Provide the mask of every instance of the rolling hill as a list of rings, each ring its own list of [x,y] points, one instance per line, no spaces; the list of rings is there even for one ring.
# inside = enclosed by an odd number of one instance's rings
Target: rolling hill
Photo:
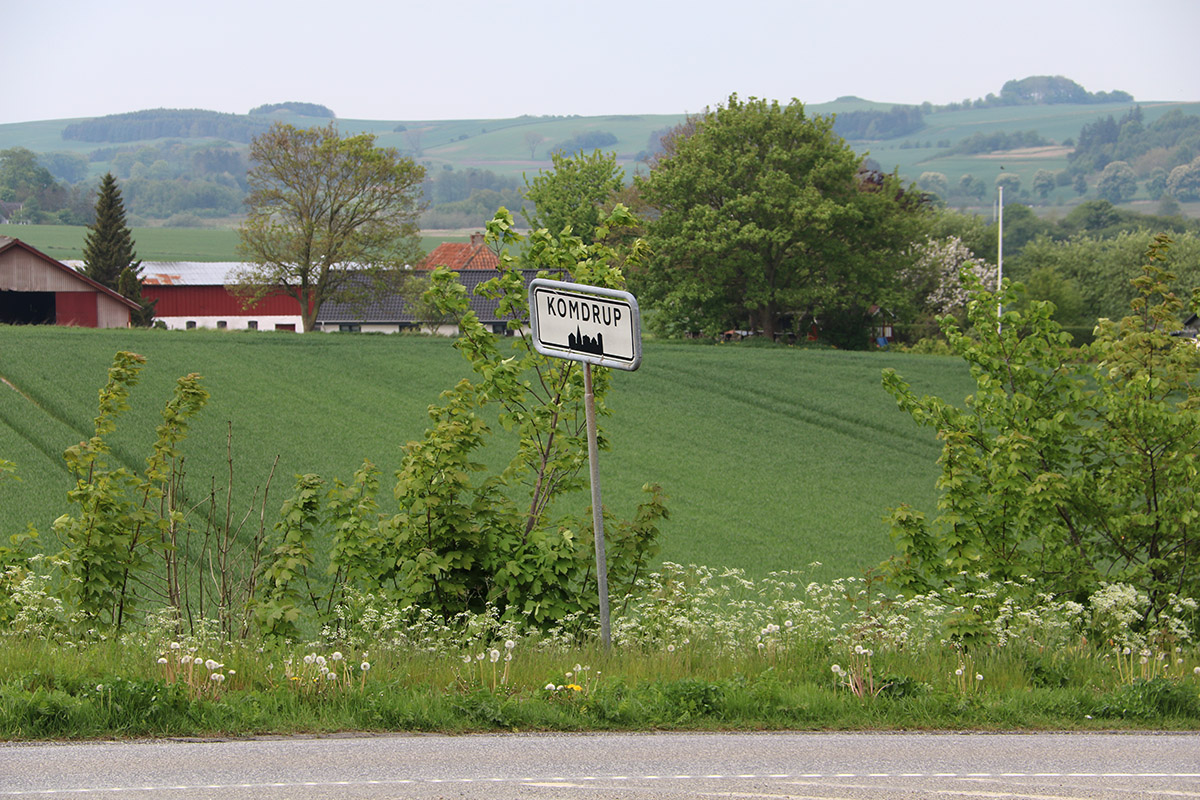
[[[1001,169],[1020,177],[1024,191],[1028,191],[1038,170],[1059,171],[1067,166],[1068,142],[1078,137],[1083,126],[1112,115],[1119,118],[1131,109],[1131,103],[1100,103],[925,109],[918,128],[890,138],[848,139],[855,150],[874,159],[886,172],[896,169],[905,180],[915,181],[925,172],[943,173],[952,185],[969,173],[990,188]],[[570,116],[527,116],[505,119],[441,120],[335,120],[341,131],[374,133],[379,145],[398,148],[423,164],[434,179],[443,172],[485,170],[519,188],[523,177],[549,167],[549,152],[581,142],[604,142],[600,149],[614,152],[628,176],[646,170],[644,160],[662,134],[686,118],[683,113],[650,115]],[[21,146],[41,155],[60,153],[86,158],[86,183],[112,169],[119,177],[161,175],[187,178],[199,151],[212,148],[245,154],[246,143],[209,136],[144,138],[98,142],[64,138],[64,132],[86,120],[55,120],[0,125],[0,150]],[[966,155],[952,152],[955,145],[974,134],[1021,133],[1034,131],[1050,145],[1032,150]],[[847,115],[862,111],[884,112],[893,106],[852,96],[806,107],[812,115]],[[1139,102],[1146,126],[1173,109],[1192,115],[1200,114],[1200,103]],[[266,117],[240,117],[262,126],[276,119],[304,127],[329,123],[329,119],[276,111]],[[1084,200],[1067,185],[1039,203],[1046,214]],[[231,224],[229,199],[209,213],[196,212],[210,224]],[[1141,189],[1132,204],[1148,211],[1150,201]],[[1185,204],[1183,213],[1200,217],[1200,204]],[[130,204],[131,216],[138,217],[136,197]],[[987,209],[990,199],[983,199],[980,206]],[[204,220],[188,220],[186,224],[202,224]]]

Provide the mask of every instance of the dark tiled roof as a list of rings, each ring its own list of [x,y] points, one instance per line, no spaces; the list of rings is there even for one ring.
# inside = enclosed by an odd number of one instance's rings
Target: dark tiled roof
[[[368,303],[325,302],[321,305],[317,317],[317,323],[414,324],[418,322],[400,295],[391,294]],[[457,271],[459,279],[466,289],[471,308],[484,325],[507,321],[498,317],[498,300],[476,295],[475,288],[500,274],[496,269]],[[526,287],[539,275],[539,270],[521,270]]]

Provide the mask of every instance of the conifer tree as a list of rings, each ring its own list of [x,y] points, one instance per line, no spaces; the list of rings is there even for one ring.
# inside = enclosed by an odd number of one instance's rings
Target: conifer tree
[[[124,208],[120,190],[113,175],[108,172],[102,179],[95,207],[95,221],[89,228],[84,247],[84,274],[111,289],[117,290],[121,272],[135,263],[134,245],[130,231],[126,224]]]
[[[126,224],[123,200],[115,177],[108,172],[102,179],[95,207],[95,221],[89,228],[84,247],[84,274],[143,306],[141,311],[133,313],[133,324],[146,327],[152,320],[154,303],[143,303],[140,288],[140,274],[141,262],[136,259],[131,231]]]

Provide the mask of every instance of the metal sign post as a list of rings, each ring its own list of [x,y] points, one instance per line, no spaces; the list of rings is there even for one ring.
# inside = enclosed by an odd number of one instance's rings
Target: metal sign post
[[[598,450],[592,370],[594,364],[630,371],[638,369],[641,359],[640,314],[636,299],[628,292],[537,278],[530,284],[529,301],[533,343],[536,351],[547,356],[579,361],[584,364],[585,404],[590,480],[602,644],[607,649],[611,647],[611,637],[603,513],[598,465]]]
[[[611,647],[611,637],[605,536],[598,463],[598,442],[591,363],[584,363],[586,420],[592,509],[601,632],[602,645],[607,649]]]

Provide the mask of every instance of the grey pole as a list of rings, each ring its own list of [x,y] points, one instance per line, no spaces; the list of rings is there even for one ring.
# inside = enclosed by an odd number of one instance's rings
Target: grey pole
[[[599,477],[597,432],[592,374],[592,364],[584,363],[586,425],[587,429],[589,464],[595,547],[602,645],[607,651],[611,646],[610,619],[603,512]]]

